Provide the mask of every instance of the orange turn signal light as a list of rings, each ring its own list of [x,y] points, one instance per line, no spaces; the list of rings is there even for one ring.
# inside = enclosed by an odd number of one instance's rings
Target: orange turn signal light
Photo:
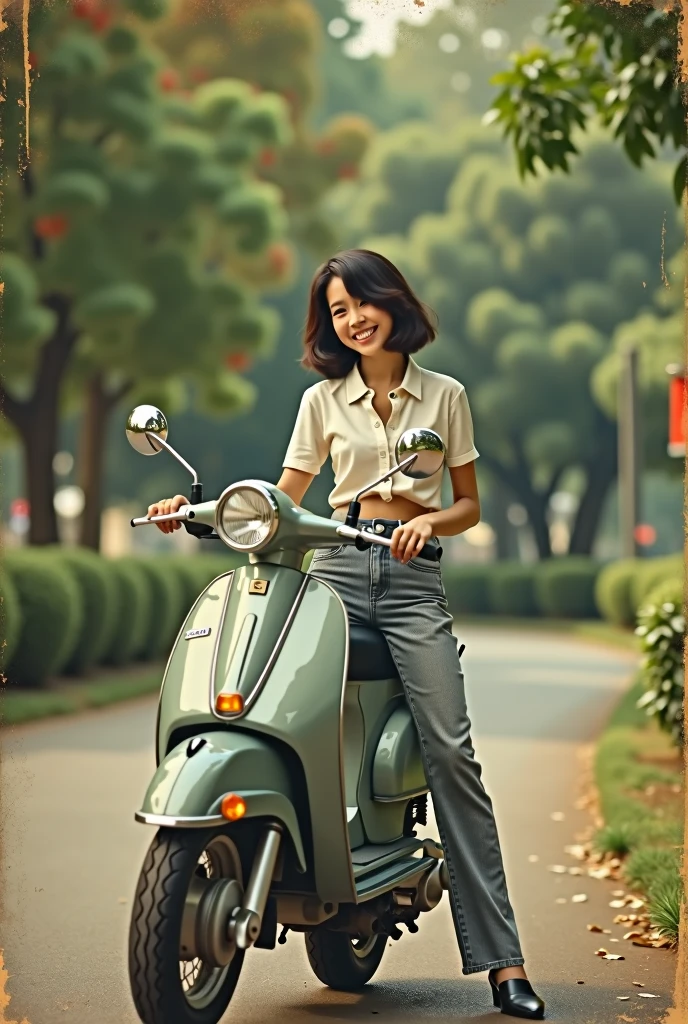
[[[216,699],[216,710],[221,713],[239,713],[243,711],[244,707],[244,700],[242,694],[236,693],[219,693]]]
[[[246,804],[243,798],[235,794],[228,794],[223,799],[221,805],[221,812],[224,817],[230,821],[237,821],[245,815],[247,809]]]

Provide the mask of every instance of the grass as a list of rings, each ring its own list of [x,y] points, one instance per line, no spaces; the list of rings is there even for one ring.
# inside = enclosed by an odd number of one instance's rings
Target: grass
[[[600,852],[609,852],[625,858],[623,871],[628,884],[648,898],[648,910],[653,925],[662,929],[676,940],[683,891],[681,864],[684,824],[682,760],[668,733],[659,730],[657,723],[634,705],[643,690],[642,680],[639,674],[616,708],[598,744],[595,763],[596,780],[605,827],[596,834],[595,843]]]
[[[117,672],[103,672],[94,677],[79,682],[59,680],[48,688],[33,690],[21,690],[4,687],[0,688],[0,722],[3,726],[16,725],[48,717],[75,713],[154,693],[160,688],[163,666],[157,663],[143,665]]]

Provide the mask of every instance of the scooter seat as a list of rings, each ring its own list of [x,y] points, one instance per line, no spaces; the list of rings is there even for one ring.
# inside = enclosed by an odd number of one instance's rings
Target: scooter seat
[[[397,670],[384,635],[378,630],[369,626],[354,625],[350,626],[350,642],[348,680],[353,681],[390,679],[398,677]]]

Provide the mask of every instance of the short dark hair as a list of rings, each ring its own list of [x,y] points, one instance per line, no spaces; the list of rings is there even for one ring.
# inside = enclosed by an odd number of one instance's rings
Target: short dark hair
[[[399,270],[382,255],[366,249],[353,249],[339,253],[318,268],[312,281],[304,337],[304,354],[300,363],[306,368],[315,370],[327,378],[334,379],[346,376],[357,362],[360,355],[340,342],[334,328],[325,292],[332,278],[339,277],[352,297],[366,300],[388,312],[393,317],[393,330],[384,347],[390,351],[412,354],[433,341],[436,336],[436,328],[430,320],[434,315],[415,295]]]

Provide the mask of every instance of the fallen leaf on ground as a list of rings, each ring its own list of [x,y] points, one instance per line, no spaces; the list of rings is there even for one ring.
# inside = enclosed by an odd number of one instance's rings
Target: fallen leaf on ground
[[[586,902],[588,898],[586,894],[576,894],[571,897],[572,902],[579,903]]]
[[[588,923],[587,928],[590,932],[597,932],[602,933],[604,929],[600,926],[596,924],[589,924]]]
[[[609,902],[609,906],[613,908],[621,908],[627,905],[626,904],[625,901],[620,899],[616,899]]]
[[[578,984],[583,985],[581,984],[585,984],[586,983],[582,980],[578,980],[577,983]]]
[[[623,1001],[629,1000],[630,998],[631,997],[627,996],[623,995],[625,996],[617,996],[617,999]]]
[[[562,874],[567,872],[567,868],[562,865],[551,865],[547,867],[549,871]]]
[[[564,847],[565,851],[577,859],[581,860],[585,858],[586,854],[586,849],[583,845],[577,844],[572,845],[568,845]]]
[[[654,994],[646,993],[637,993],[638,997],[645,998],[659,998],[659,996]]]
[[[618,939],[619,938],[613,937],[609,940],[613,942],[617,942],[621,941]]]
[[[600,868],[588,868],[588,875],[596,879],[603,879],[608,877],[611,873],[610,869],[605,866]]]
[[[621,861],[619,858],[615,857],[611,859],[610,858],[609,865],[611,868],[616,868],[621,866]]]
[[[639,982],[637,981],[633,981],[632,984],[638,987],[645,987],[644,983]]]
[[[622,889],[612,890],[612,895],[616,897],[623,897],[626,895],[625,890]]]
[[[609,960],[624,960],[625,956],[609,953],[606,949],[602,948],[594,952],[596,953],[594,954]]]
[[[569,867],[567,872],[571,875],[575,875],[577,876],[583,874],[583,870],[581,868],[577,867]]]
[[[560,821],[564,820],[565,816],[563,812],[559,811],[555,811],[550,814],[551,819],[555,821]]]
[[[628,932],[623,936],[624,940],[635,938],[642,935],[643,933],[637,930],[633,930]]]
[[[627,1024],[635,1024],[638,1018],[633,1018],[623,1014],[618,1015],[618,1020],[624,1022]]]
[[[627,904],[633,909],[641,909],[644,905],[644,901],[638,898],[634,898]]]

